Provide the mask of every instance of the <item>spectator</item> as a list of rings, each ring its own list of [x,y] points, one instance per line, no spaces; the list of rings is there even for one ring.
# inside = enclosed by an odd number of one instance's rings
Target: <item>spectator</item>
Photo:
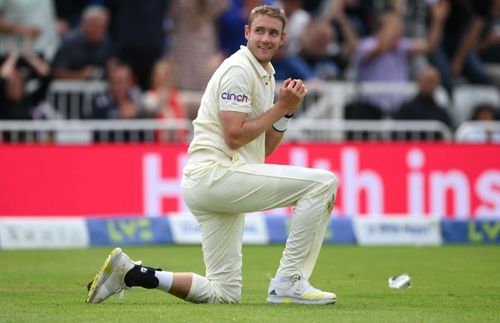
[[[301,49],[301,41],[304,31],[308,25],[311,20],[311,16],[306,10],[302,9],[303,0],[282,0],[278,1],[281,5],[284,11],[287,18],[287,24],[285,28],[286,34],[286,42],[285,44],[287,54],[297,55]]]
[[[187,90],[201,91],[205,88],[210,77],[213,72],[221,63],[224,56],[218,47],[216,28],[216,22],[219,17],[227,8],[230,3],[226,0],[173,0],[171,13],[174,21],[174,41],[172,51],[172,56],[173,62],[176,68],[178,89]]]
[[[174,78],[174,71],[170,62],[165,59],[163,59],[156,62],[153,69],[152,78],[151,82],[152,86],[149,90],[145,92],[142,98],[142,103],[145,113],[148,117],[163,118],[174,118],[181,119],[185,117],[178,91],[176,90]]]
[[[488,84],[490,81],[485,72],[484,67],[475,48],[476,48],[482,31],[488,18],[491,6],[491,0],[450,0],[450,13],[445,22],[444,33],[440,48],[430,56],[432,63],[437,67],[440,72],[443,84],[449,91],[454,83],[462,77],[464,77],[470,82],[476,84]]]
[[[346,0],[337,0],[332,2],[328,9],[319,17],[312,20],[307,27],[302,37],[302,44],[300,54],[309,64],[319,79],[329,80],[341,77],[343,69],[346,65],[357,42],[357,37],[355,32],[346,16],[344,11],[346,3]],[[340,42],[341,38],[345,41],[341,44]]]
[[[405,0],[340,0],[343,4],[345,15],[347,17],[356,33],[360,37],[366,37],[372,34],[375,29],[375,18],[388,11],[393,11],[401,16],[405,15],[406,8],[414,2]],[[336,7],[339,4],[336,4],[337,0],[323,0],[322,12],[331,11],[332,7]]]
[[[272,60],[273,66],[275,70],[275,76],[274,74],[276,80],[282,81],[288,78],[297,79],[307,80],[316,79],[315,73],[313,71],[309,66],[300,56],[288,53],[285,48],[286,47],[281,47],[275,56]]]
[[[330,5],[325,13],[325,17],[335,29],[336,34],[338,35],[337,40],[339,51],[336,60],[337,64],[343,69],[348,64],[358,42],[358,36],[353,26],[350,18],[346,14],[347,5],[352,2],[348,0],[330,0]]]
[[[489,128],[489,124],[492,122],[498,122],[499,118],[499,110],[492,105],[487,103],[483,103],[478,105],[474,107],[470,120],[471,121],[477,121],[477,123],[469,125],[468,130],[465,134],[461,139],[468,142],[491,142],[500,143],[500,132],[495,127]]]
[[[478,105],[474,107],[470,118],[471,121],[497,121],[498,119],[498,112],[496,108],[492,105],[487,103],[483,103]]]
[[[427,54],[433,51],[439,43],[441,37],[443,23],[449,10],[447,1],[443,1],[433,6],[433,16],[431,28],[426,39],[411,39],[403,37],[404,29],[404,24],[400,15],[394,12],[385,13],[379,19],[377,30],[374,36],[363,38],[359,43],[354,54],[353,63],[356,73],[356,79],[360,82],[374,81],[391,82],[408,82],[410,78],[409,66],[410,66],[410,56],[420,54]],[[377,95],[364,96],[346,108],[346,118],[351,119],[364,119],[369,115],[375,118],[380,118],[391,114],[406,98],[396,93],[392,95]]]
[[[139,86],[143,91],[150,87],[150,77],[153,65],[163,54],[165,43],[165,32],[163,27],[163,23],[167,12],[167,0],[104,0],[104,6],[109,9],[110,17],[110,39],[112,39],[112,55],[130,66],[137,80]],[[186,41],[191,41],[190,37],[187,37]]]
[[[141,116],[140,109],[140,91],[134,84],[134,78],[130,67],[122,63],[117,63],[109,68],[108,74],[108,92],[101,95],[96,98],[94,103],[92,117],[94,119],[132,119]]]
[[[56,55],[53,64],[54,74],[55,78],[62,79],[79,79],[83,80],[104,78],[104,72],[110,53],[110,45],[106,35],[107,34],[108,16],[106,9],[96,6],[86,8],[82,16],[82,20],[80,28],[69,32],[63,40],[61,46]]]
[[[338,52],[338,45],[336,42],[336,36],[334,30],[327,20],[319,19],[315,19],[309,23],[302,37],[299,56],[307,62],[308,66],[312,69],[319,79],[326,80],[331,80],[337,78],[341,71],[335,61],[335,57]]]
[[[86,8],[93,5],[102,5],[103,0],[70,0],[72,1],[64,0],[54,0],[54,4],[56,13],[58,34],[62,36],[67,32],[75,28],[80,24],[80,20],[82,15]]]
[[[22,38],[28,37],[33,39],[33,48],[36,53],[41,55],[48,61],[52,60],[58,45],[59,40],[57,35],[55,14],[52,0],[0,0],[0,53],[6,53],[2,46],[7,39],[14,37],[20,42]]]
[[[396,112],[394,116],[395,120],[434,120],[439,121],[451,128],[451,121],[449,113],[436,103],[434,96],[436,90],[440,84],[440,77],[438,71],[434,68],[429,66],[423,70],[423,71],[418,77],[418,94],[412,99],[404,103]]]
[[[17,120],[26,120],[40,118],[41,113],[37,106],[44,100],[51,80],[49,65],[32,51],[28,39],[25,39],[22,54],[22,58],[26,65],[32,68],[35,74],[32,79],[38,80],[38,88],[30,93],[26,89],[27,77],[29,70],[18,66],[19,58],[19,51],[14,42],[7,42],[6,45],[8,52],[7,56],[1,67],[0,74],[0,119]]]
[[[149,118],[168,119],[178,119],[179,124],[182,123],[185,116],[180,96],[175,86],[174,70],[170,62],[164,58],[155,63],[153,70],[151,83],[152,87],[142,97],[142,106],[145,116]],[[180,128],[175,130],[158,131],[155,136],[162,142],[169,140],[186,140],[188,133],[185,129]]]
[[[301,41],[303,33],[311,19],[310,14],[301,8],[303,0],[281,0],[276,2],[275,6],[282,8],[287,18],[287,23],[285,27],[286,36],[284,44],[273,58],[272,62],[275,69],[275,80],[284,80],[290,77],[305,80],[316,78],[314,72],[304,59],[298,55],[301,49]]]

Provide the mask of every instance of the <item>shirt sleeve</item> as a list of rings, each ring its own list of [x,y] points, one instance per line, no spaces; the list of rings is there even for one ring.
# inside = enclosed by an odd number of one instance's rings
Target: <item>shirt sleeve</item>
[[[354,53],[353,58],[355,65],[359,66],[360,65],[364,63],[369,52],[373,50],[377,43],[376,39],[372,37],[368,38],[366,38],[359,41]]]
[[[398,51],[399,51],[403,54],[408,54],[411,48],[412,44],[413,43],[411,39],[407,38],[401,38],[397,45]]]
[[[219,100],[219,107],[221,111],[233,111],[247,113],[251,113],[251,96],[252,98],[251,75],[248,74],[243,67],[236,66],[230,68],[221,79],[220,83]]]

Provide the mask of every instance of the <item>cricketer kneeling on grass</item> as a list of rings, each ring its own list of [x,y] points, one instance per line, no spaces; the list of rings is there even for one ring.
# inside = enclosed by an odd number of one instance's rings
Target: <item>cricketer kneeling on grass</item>
[[[99,303],[111,296],[134,286],[159,289],[193,303],[238,303],[241,297],[242,279],[242,241],[245,213],[292,206],[294,210],[290,231],[278,270],[268,287],[267,303],[334,304],[337,295],[314,288],[309,281],[319,254],[334,202],[337,188],[337,178],[329,171],[291,166],[264,164],[264,158],[272,153],[279,144],[287,127],[288,121],[304,99],[307,91],[302,81],[289,79],[283,82],[277,102],[273,104],[275,88],[274,71],[270,61],[284,43],[286,18],[281,9],[265,5],[253,8],[245,28],[247,45],[225,60],[213,75],[206,88],[197,117],[194,121],[194,138],[188,149],[190,158],[184,170],[181,186],[184,200],[199,224],[206,272],[204,277],[194,273],[175,273],[144,266],[139,262],[133,262],[119,247],[113,250],[94,279],[89,285],[87,303]]]

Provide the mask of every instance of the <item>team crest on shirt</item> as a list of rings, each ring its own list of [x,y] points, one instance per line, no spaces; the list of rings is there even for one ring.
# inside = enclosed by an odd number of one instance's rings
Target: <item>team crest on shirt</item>
[[[241,103],[248,103],[249,98],[248,97],[248,96],[244,94],[227,92],[222,92],[221,95],[221,99],[223,100],[236,102]]]

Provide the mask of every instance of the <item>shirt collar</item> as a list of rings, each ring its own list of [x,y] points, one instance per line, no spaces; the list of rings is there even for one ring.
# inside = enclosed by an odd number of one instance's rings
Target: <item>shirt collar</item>
[[[256,69],[261,77],[267,77],[272,76],[276,73],[275,72],[274,68],[271,63],[269,63],[267,69],[264,68],[252,53],[246,46],[240,45],[240,49],[245,56],[249,59],[252,64]]]

